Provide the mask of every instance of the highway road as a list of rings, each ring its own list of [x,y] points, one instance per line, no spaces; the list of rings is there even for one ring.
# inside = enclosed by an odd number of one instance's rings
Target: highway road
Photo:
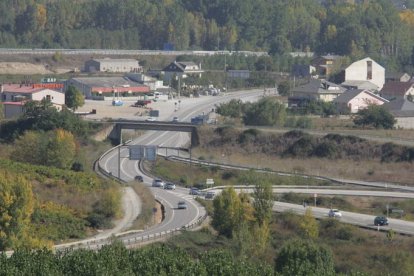
[[[160,201],[165,207],[165,219],[159,224],[142,232],[134,234],[133,237],[148,235],[183,227],[193,223],[205,215],[205,210],[192,196],[188,194],[188,189],[178,188],[174,191],[169,191],[151,186],[152,182],[152,178],[143,174],[138,167],[138,161],[129,160],[128,155],[128,150],[125,146],[120,149],[121,171],[118,173],[118,150],[116,149],[106,155],[100,162],[100,166],[106,171],[112,173],[115,177],[119,174],[121,179],[127,182],[133,180],[136,175],[143,175],[145,184],[150,187],[156,199]],[[160,111],[160,120],[171,121],[173,117],[177,116],[181,122],[189,122],[191,118],[204,112],[210,112],[215,105],[222,102],[226,102],[234,98],[239,98],[245,101],[253,101],[258,99],[263,94],[263,90],[251,90],[234,93],[227,93],[221,96],[207,96],[194,99],[181,99],[177,112],[173,102],[168,106],[164,108]],[[143,135],[134,140],[129,144],[152,145],[174,147],[182,147],[189,143],[190,139],[189,134],[180,132],[154,131],[148,131]],[[186,210],[177,210],[177,203],[181,200],[185,200],[188,207]]]
[[[150,187],[155,196],[165,207],[165,219],[160,223],[142,231],[129,231],[127,235],[118,236],[126,245],[133,243],[134,239],[144,241],[163,233],[168,234],[184,226],[195,225],[205,214],[204,208],[195,201],[194,197],[188,194],[188,189],[178,187],[173,191],[168,191],[160,188]],[[245,101],[253,101],[262,96],[262,90],[255,90],[236,94],[230,93],[220,97],[202,97],[196,101],[187,101],[183,99],[177,111],[170,107],[162,110],[160,119],[169,121],[175,116],[179,117],[181,121],[189,121],[191,117],[210,110],[218,103],[227,101],[233,98],[241,98]],[[277,193],[293,192],[306,193],[378,196],[414,198],[414,192],[364,191],[359,190],[353,191],[336,189],[337,187],[326,188],[318,187],[290,187],[279,187],[273,191]],[[132,142],[133,144],[165,146],[170,147],[181,147],[190,140],[187,133],[176,133],[161,131],[149,131]],[[120,176],[125,181],[130,181],[138,174],[143,175],[145,185],[151,186],[152,178],[143,174],[138,167],[138,162],[129,160],[127,149],[123,147],[121,151],[121,167]],[[374,216],[342,211],[343,216],[340,221],[364,227],[378,228],[373,225]],[[101,167],[114,175],[118,175],[118,150],[114,150],[105,156],[100,163]],[[397,232],[414,235],[414,223],[395,219],[389,219],[390,225],[381,229],[392,229]],[[273,210],[279,212],[288,210],[302,215],[305,210],[304,206],[279,202],[275,202]],[[136,217],[137,204],[126,204],[127,208],[132,208],[136,210],[126,210],[126,218],[121,226],[110,233],[122,232]],[[108,241],[97,236],[91,239],[77,242],[81,247],[98,248]],[[312,210],[315,217],[322,218],[327,217],[328,209],[313,207]],[[186,200],[188,208],[184,210],[177,209],[177,203],[182,200]],[[391,188],[388,183],[372,184],[373,187]],[[55,246],[57,250],[69,247],[69,244]],[[392,188],[403,189],[404,187],[395,186]]]
[[[357,213],[350,212],[346,212],[341,210],[342,218],[337,218],[342,222],[351,224],[366,228],[370,228],[378,230],[389,230],[391,229],[396,232],[401,234],[414,235],[414,222],[401,220],[397,219],[388,219],[390,225],[386,226],[374,226],[374,220],[375,216]],[[273,211],[280,212],[290,211],[298,214],[303,215],[307,209],[300,205],[281,202],[275,202],[273,207]],[[328,218],[328,213],[329,209],[324,208],[314,207],[308,206],[307,208],[311,208],[313,215],[317,218]]]

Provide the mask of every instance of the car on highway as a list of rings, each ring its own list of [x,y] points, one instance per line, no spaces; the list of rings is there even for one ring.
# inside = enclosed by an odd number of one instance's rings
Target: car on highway
[[[154,117],[148,117],[146,120],[146,121],[151,122],[157,121],[158,120]]]
[[[382,216],[379,216],[375,217],[374,221],[374,225],[377,226],[382,226],[390,224],[388,223],[388,219],[386,217]]]
[[[143,182],[143,176],[139,175],[136,175],[135,178],[136,181]]]
[[[179,122],[179,118],[177,117],[173,117],[172,122]]]
[[[165,183],[160,179],[154,179],[152,185],[152,187],[157,187],[164,188]]]
[[[192,195],[200,195],[200,190],[197,188],[193,187],[191,188],[190,189],[189,194]]]
[[[176,185],[173,183],[166,183],[164,187],[164,189],[169,190],[174,190],[176,189]]]
[[[178,209],[187,209],[187,205],[185,201],[179,201],[178,204]]]
[[[215,195],[215,193],[210,191],[209,193],[208,191],[205,195],[205,199],[213,199]]]
[[[330,209],[328,213],[328,216],[332,218],[340,218],[342,217],[342,213],[337,209]]]

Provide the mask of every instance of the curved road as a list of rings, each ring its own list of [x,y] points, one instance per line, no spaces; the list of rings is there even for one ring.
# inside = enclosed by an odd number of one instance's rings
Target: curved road
[[[205,209],[188,194],[188,189],[184,189],[179,187],[174,191],[169,191],[158,188],[150,187],[152,182],[152,178],[143,174],[138,167],[138,161],[133,161],[128,159],[128,150],[123,147],[120,151],[121,169],[120,178],[127,182],[133,180],[137,174],[144,176],[144,183],[149,186],[157,200],[158,200],[165,206],[165,218],[160,224],[135,235],[140,236],[157,233],[173,229],[180,228],[185,225],[192,224],[205,214]],[[182,99],[178,105],[178,110],[175,112],[175,102],[159,103],[160,116],[160,120],[171,121],[172,117],[177,116],[180,121],[190,121],[191,117],[211,111],[217,103],[226,102],[234,98],[241,99],[245,101],[253,101],[258,99],[263,94],[263,90],[251,90],[249,91],[242,91],[235,93],[227,93],[222,96],[211,96],[189,99]],[[189,134],[180,132],[154,131],[149,131],[129,144],[152,145],[174,147],[182,147],[189,143]],[[110,172],[117,177],[118,173],[118,150],[116,149],[111,152],[102,158],[100,165],[105,171]],[[188,208],[185,210],[177,210],[177,203],[181,200],[186,201]],[[120,228],[125,230],[125,226]],[[135,213],[131,211],[128,213]]]

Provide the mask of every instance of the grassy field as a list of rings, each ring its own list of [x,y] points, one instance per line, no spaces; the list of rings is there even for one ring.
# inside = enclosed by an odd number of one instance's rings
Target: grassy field
[[[215,186],[228,185],[242,185],[246,184],[244,181],[246,174],[251,173],[256,174],[256,177],[268,179],[270,181],[275,185],[328,185],[332,184],[326,181],[311,179],[307,179],[300,177],[288,177],[271,174],[258,173],[245,171],[233,170],[222,170],[215,166],[191,165],[179,162],[170,161],[160,158],[159,157],[152,169],[153,174],[166,180],[176,183],[185,187],[189,187],[194,186],[203,188],[207,178],[214,178]]]
[[[192,150],[193,158],[201,158],[205,160],[218,163],[240,165],[255,168],[268,168],[275,171],[294,173],[299,173],[337,178],[372,181],[395,182],[410,185],[414,184],[414,163],[406,162],[382,162],[378,157],[372,158],[368,155],[364,155],[357,159],[336,159],[309,157],[304,158],[282,157],[276,154],[271,154],[263,148],[270,148],[271,150],[272,145],[261,146],[258,142],[243,144],[238,144],[237,141],[225,141],[220,144],[212,144],[213,139],[216,135],[213,129],[205,128],[199,129],[201,140],[201,144]],[[372,150],[376,150],[381,144],[370,142],[375,145]],[[234,132],[240,131],[235,128]],[[219,140],[215,137],[215,141]]]

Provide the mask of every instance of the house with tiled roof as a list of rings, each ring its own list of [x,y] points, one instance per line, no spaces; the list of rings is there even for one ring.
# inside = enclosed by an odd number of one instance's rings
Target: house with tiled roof
[[[410,81],[411,77],[410,75],[406,73],[390,72],[386,72],[385,79],[386,82],[395,81],[402,82],[406,82]]]
[[[293,88],[290,92],[291,95],[288,97],[289,106],[299,106],[306,102],[313,101],[319,101],[330,102],[343,93],[346,89],[341,86],[331,82],[325,80],[315,79],[310,79],[309,83]]]
[[[175,76],[180,78],[183,79],[189,76],[194,76],[201,77],[202,73],[204,72],[201,68],[201,64],[197,65],[197,64],[191,61],[189,62],[182,62],[174,61],[165,67],[161,72],[162,72],[164,81],[169,81]]]
[[[356,113],[360,110],[364,109],[373,104],[378,105],[382,105],[388,101],[380,96],[373,93],[368,90],[360,89],[352,89],[346,91],[332,101],[337,105],[339,111],[342,113]]]
[[[399,98],[403,99],[407,99],[407,97],[414,97],[414,83],[410,82],[387,82],[382,89],[381,89],[379,93],[380,93],[381,97],[385,98],[391,101],[392,100],[399,99]]]
[[[65,104],[65,95],[61,92],[53,89],[45,88],[40,85],[32,84],[4,84],[0,86],[0,98],[4,107],[5,118],[11,118],[20,116],[23,112],[23,107],[26,101],[41,101],[45,99],[51,102],[54,107],[58,110],[61,110],[63,105]]]
[[[414,103],[406,99],[402,98],[397,99],[384,104],[384,108],[390,112],[395,117],[396,121],[395,127],[399,128],[410,129],[414,129]]]

